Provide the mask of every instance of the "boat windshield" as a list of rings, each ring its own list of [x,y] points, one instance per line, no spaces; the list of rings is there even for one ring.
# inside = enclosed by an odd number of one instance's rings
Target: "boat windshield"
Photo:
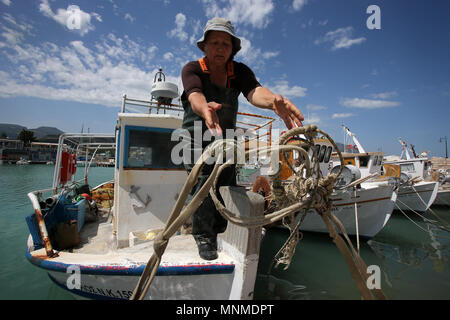
[[[133,129],[129,130],[129,136],[128,153],[124,167],[132,169],[139,168],[168,169],[184,169],[183,164],[176,164],[172,161],[171,156],[172,149],[179,141],[171,141],[171,136],[172,130],[170,130],[147,128],[147,130],[137,129]]]

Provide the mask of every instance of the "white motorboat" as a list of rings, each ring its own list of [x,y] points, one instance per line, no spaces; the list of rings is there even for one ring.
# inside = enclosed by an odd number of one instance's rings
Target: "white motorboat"
[[[389,220],[391,216],[397,196],[393,186],[386,183],[372,182],[362,182],[359,189],[354,190],[350,189],[336,190],[331,197],[333,201],[332,210],[333,214],[341,221],[345,228],[347,234],[368,239],[373,237],[382,230]],[[327,229],[318,215],[311,212],[309,212],[302,223],[300,230],[326,233]]]
[[[384,160],[384,164],[395,164],[400,166],[401,170],[401,175],[400,180],[401,184],[399,188],[396,208],[403,210],[423,212],[427,210],[432,205],[436,198],[439,186],[439,182],[433,181],[428,176],[428,170],[430,166],[430,160],[426,157],[411,157],[406,143],[400,137],[399,140],[402,146],[402,153],[400,157],[401,158]]]
[[[16,165],[28,165],[32,162],[23,158],[22,158],[16,162]]]
[[[397,195],[395,184],[390,182],[388,177],[382,176],[380,171],[382,156],[381,152],[365,153],[361,146],[362,153],[352,154],[342,153],[345,166],[331,197],[333,201],[331,210],[342,223],[349,235],[371,238],[381,231],[389,220],[394,207]],[[322,175],[326,176],[329,173],[338,173],[341,164],[339,159],[333,156],[333,147],[327,139],[315,139],[315,151],[319,154],[318,158]],[[322,220],[315,212],[309,211],[303,221],[299,230],[317,232],[328,232]],[[288,179],[294,172],[283,162],[284,177]],[[299,155],[294,152],[290,155],[290,161],[295,162]],[[300,213],[297,217],[297,221],[303,217]],[[295,144],[295,140],[290,143]]]

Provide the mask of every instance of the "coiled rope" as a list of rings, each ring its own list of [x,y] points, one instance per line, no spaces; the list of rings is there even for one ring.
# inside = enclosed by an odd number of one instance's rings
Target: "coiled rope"
[[[364,299],[386,299],[381,289],[375,289],[371,292],[366,285],[368,277],[366,266],[354,248],[342,224],[331,212],[331,203],[330,196],[333,190],[337,177],[342,171],[342,166],[337,174],[331,174],[325,177],[321,175],[317,152],[312,148],[313,155],[311,164],[307,151],[303,147],[285,144],[292,136],[305,135],[301,139],[305,146],[314,146],[313,138],[320,133],[328,139],[338,153],[341,164],[344,162],[341,153],[329,135],[313,126],[293,128],[280,137],[278,145],[245,151],[245,157],[255,152],[283,153],[287,163],[292,168],[286,155],[287,151],[295,150],[303,155],[301,169],[290,184],[284,186],[281,180],[281,164],[276,173],[269,175],[272,180],[272,201],[279,210],[261,217],[241,217],[226,209],[217,198],[216,186],[220,175],[226,167],[236,163],[236,156],[242,156],[244,150],[233,140],[218,140],[207,147],[202,155],[198,160],[188,177],[177,201],[174,206],[164,229],[156,238],[154,242],[154,251],[146,266],[130,299],[143,299],[147,292],[155,276],[163,254],[170,238],[192,214],[196,211],[209,192],[219,212],[229,221],[240,226],[252,228],[274,223],[288,216],[294,221],[296,213],[303,209],[305,213],[313,208],[322,218],[329,231],[330,236],[344,257],[359,291]],[[190,191],[194,186],[204,164],[215,156],[221,160],[229,151],[233,151],[234,157],[229,159],[222,165],[217,160],[212,172],[206,182],[188,205],[182,210],[184,204]],[[298,231],[304,216],[297,225],[291,229],[291,234],[283,247],[277,255],[278,262],[289,266],[295,252],[295,247],[300,239]],[[346,242],[339,234],[343,234]]]

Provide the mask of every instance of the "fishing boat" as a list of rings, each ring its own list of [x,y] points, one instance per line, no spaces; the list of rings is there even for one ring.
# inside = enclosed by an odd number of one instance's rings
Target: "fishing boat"
[[[130,299],[149,260],[155,251],[154,245],[166,223],[187,179],[187,174],[182,163],[173,163],[171,151],[177,142],[170,138],[175,129],[181,128],[183,109],[171,101],[179,95],[176,85],[162,79],[162,70],[153,84],[151,101],[132,99],[124,95],[115,134],[64,134],[60,136],[52,188],[33,191],[28,194],[35,212],[26,218],[30,233],[28,238],[26,255],[30,263],[46,271],[53,282],[77,296],[98,299]],[[145,295],[144,299],[252,299],[256,276],[262,227],[248,228],[229,223],[227,231],[218,238],[218,258],[210,262],[200,258],[194,238],[181,229],[170,239],[150,288]],[[116,147],[114,178],[91,189],[88,179],[89,166],[85,167],[84,176],[81,180],[75,181],[77,166],[77,150],[88,150],[94,153],[101,148],[107,148]],[[227,206],[231,205],[243,216],[263,214],[264,199],[256,193],[249,193],[243,188],[222,188],[220,192]]]
[[[409,152],[406,142],[399,138],[399,141],[402,146],[402,152],[400,157],[395,159],[388,159],[384,161],[384,164],[395,164],[400,166],[401,170],[400,185],[396,204],[396,208],[400,210],[423,212],[429,209],[435,200],[439,189],[439,182],[431,180],[429,176],[430,160],[426,157],[412,157]]]
[[[332,202],[331,210],[344,226],[348,235],[369,239],[373,237],[382,230],[389,220],[394,207],[397,195],[395,184],[390,177],[380,174],[382,153],[368,153],[351,154],[342,153],[344,163],[343,170],[338,180],[331,196]],[[337,173],[342,165],[333,147],[327,139],[315,139],[315,151],[318,155],[322,175]],[[317,214],[311,210],[305,216],[297,215],[297,221],[304,219],[299,230],[326,233],[327,229]],[[285,165],[284,177],[288,179],[293,176],[293,171]],[[289,155],[294,164],[298,155],[294,152]],[[295,140],[290,142],[296,144]]]

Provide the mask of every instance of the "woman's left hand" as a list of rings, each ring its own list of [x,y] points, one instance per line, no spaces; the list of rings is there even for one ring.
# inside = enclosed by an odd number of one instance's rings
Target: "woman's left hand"
[[[303,115],[300,111],[289,99],[285,98],[278,94],[276,94],[274,100],[273,105],[273,109],[276,114],[281,118],[282,118],[287,128],[291,129],[298,126],[299,127],[303,126],[302,121],[304,121]]]

